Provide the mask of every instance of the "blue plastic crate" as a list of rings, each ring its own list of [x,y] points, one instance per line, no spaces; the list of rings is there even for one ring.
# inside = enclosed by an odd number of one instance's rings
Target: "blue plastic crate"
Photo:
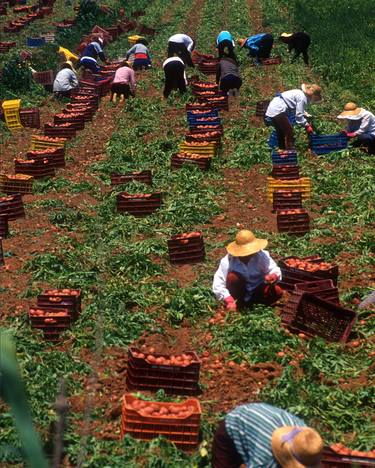
[[[200,125],[221,126],[221,121],[222,120],[218,119],[214,121],[189,121],[189,123],[188,123],[190,128],[193,128]]]
[[[282,157],[278,151],[274,149],[271,154],[272,162],[273,165],[297,165],[298,163],[297,153],[296,150],[286,150],[282,151],[283,155],[287,154],[287,156]]]
[[[330,153],[336,151],[340,151],[346,149],[348,146],[348,138],[345,134],[341,133],[329,135],[318,135],[314,134],[309,136],[310,143],[310,147],[313,153],[317,155],[321,155]]]
[[[26,42],[28,47],[40,47],[45,45],[46,43],[45,39],[44,37],[36,38],[32,38],[28,37]]]
[[[202,113],[200,114],[193,114],[192,111],[187,111],[187,116],[188,120],[205,117],[219,117],[219,113],[216,109],[215,111]]]

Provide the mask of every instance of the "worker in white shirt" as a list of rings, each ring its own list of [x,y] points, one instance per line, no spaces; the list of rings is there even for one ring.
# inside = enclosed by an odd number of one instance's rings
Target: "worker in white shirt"
[[[71,95],[71,91],[78,88],[79,84],[76,73],[74,69],[71,61],[67,61],[61,65],[60,71],[56,75],[53,85],[53,92],[56,97],[65,97],[69,98]]]
[[[300,89],[295,89],[279,93],[273,98],[268,107],[265,114],[265,120],[266,124],[271,125],[275,128],[277,135],[279,149],[284,149],[289,150],[294,148],[294,135],[292,126],[288,118],[288,113],[295,113],[297,124],[304,127],[308,134],[314,133],[313,127],[306,119],[305,106],[310,103],[317,103],[322,100],[321,91],[321,87],[315,84],[307,84],[303,83]]]
[[[169,38],[168,43],[168,49],[167,53],[168,57],[173,57],[175,53],[183,60],[185,64],[189,66],[194,67],[191,56],[191,52],[195,49],[195,43],[191,37],[185,34],[175,34]]]
[[[344,111],[336,118],[346,120],[347,126],[346,130],[343,132],[350,138],[356,138],[352,146],[366,147],[369,154],[375,154],[375,115],[372,113],[364,109],[359,107],[354,102],[349,102],[344,107]]]
[[[270,256],[267,250],[262,250],[267,246],[268,241],[264,239],[258,239],[250,230],[239,230],[233,243],[232,241],[226,248],[228,254],[221,261],[219,267],[214,276],[212,289],[217,299],[223,301],[227,310],[236,310],[237,308],[256,303],[271,305],[281,298],[283,292],[281,288],[275,283],[281,279],[281,270]]]
[[[179,90],[181,94],[185,93],[187,89],[186,90],[187,80],[185,70],[185,63],[180,57],[174,56],[165,60],[163,64],[163,68],[165,76],[165,84],[163,94],[166,99],[169,96],[172,90],[177,89]]]

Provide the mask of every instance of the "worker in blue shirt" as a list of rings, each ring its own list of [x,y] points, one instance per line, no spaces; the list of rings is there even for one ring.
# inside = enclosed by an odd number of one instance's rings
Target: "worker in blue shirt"
[[[100,68],[97,62],[98,56],[103,62],[108,63],[108,62],[102,48],[104,43],[103,38],[99,38],[96,40],[94,40],[87,45],[83,51],[80,59],[79,66],[86,68],[84,69],[88,69],[93,73],[99,73]]]
[[[272,34],[261,33],[256,35],[241,39],[238,40],[239,47],[248,49],[248,56],[254,58],[256,64],[260,64],[261,60],[269,58],[272,50],[274,40]]]
[[[226,55],[231,58],[235,60],[236,60],[235,54],[234,53],[234,49],[235,43],[231,34],[229,31],[221,31],[217,37],[216,41],[216,45],[218,50],[220,60],[223,57],[225,53],[225,49],[227,49]]]

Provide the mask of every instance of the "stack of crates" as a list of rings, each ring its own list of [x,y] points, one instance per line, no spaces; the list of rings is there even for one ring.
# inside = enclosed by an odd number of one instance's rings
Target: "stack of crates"
[[[14,100],[7,100],[2,103],[2,107],[4,112],[5,122],[7,126],[10,130],[16,130],[22,128],[19,111],[20,111],[21,99],[16,99]]]

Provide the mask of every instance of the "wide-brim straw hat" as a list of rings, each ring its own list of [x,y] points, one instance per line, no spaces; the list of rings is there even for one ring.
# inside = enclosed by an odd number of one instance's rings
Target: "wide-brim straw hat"
[[[322,100],[322,90],[320,86],[315,84],[309,84],[303,83],[301,86],[302,91],[311,99],[312,99],[316,102],[318,102]]]
[[[321,468],[321,460],[323,448],[323,442],[321,437],[318,432],[311,428],[305,427],[297,427],[287,426],[276,429],[273,433],[271,442],[273,454],[280,465],[284,468]]]
[[[352,102],[348,102],[344,107],[344,111],[337,116],[338,119],[351,119],[355,120],[356,118],[360,118],[360,115],[363,109],[357,106],[358,105]]]
[[[241,38],[237,40],[237,42],[241,48],[246,44],[247,38]]]
[[[289,33],[283,32],[280,36],[280,37],[287,38],[291,37],[293,34],[294,33]]]
[[[256,238],[252,232],[248,230],[240,230],[237,234],[234,241],[227,245],[226,249],[229,254],[236,257],[243,257],[251,255],[256,253],[263,249],[268,245],[268,241],[264,239],[260,239]]]

